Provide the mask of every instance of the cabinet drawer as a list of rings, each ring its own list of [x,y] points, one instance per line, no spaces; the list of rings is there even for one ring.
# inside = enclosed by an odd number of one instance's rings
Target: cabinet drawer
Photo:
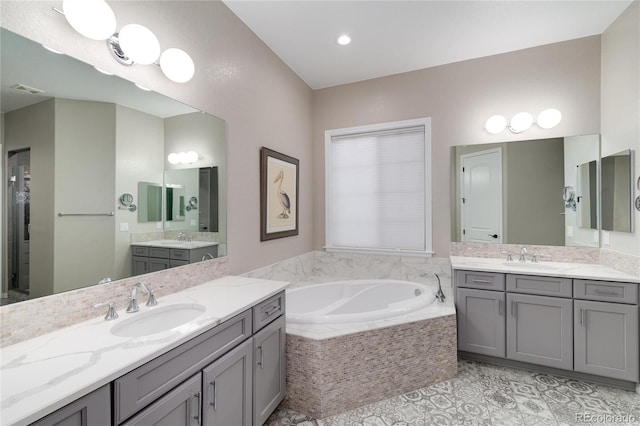
[[[252,335],[251,310],[247,311],[223,323],[180,346],[168,352],[132,371],[114,381],[114,415],[115,423],[119,424],[154,401],[216,359]]]
[[[504,291],[505,287],[505,275],[501,273],[457,270],[455,273],[456,286],[463,287],[492,290]]]
[[[574,279],[574,298],[579,299],[614,302],[619,303],[631,304],[638,305],[638,284],[630,283],[601,281]]]
[[[285,292],[283,291],[259,304],[253,308],[253,326],[254,332],[258,331],[280,315],[285,312]]]
[[[189,260],[189,250],[183,249],[171,249],[171,259],[182,260]]]
[[[170,249],[168,248],[154,247],[149,247],[149,256],[152,257],[169,259],[170,257]]]
[[[506,280],[506,286],[508,292],[522,293],[538,295],[545,295],[569,298],[572,296],[572,279],[568,278],[548,277],[541,276],[521,275],[508,274]]]
[[[133,255],[136,256],[149,256],[149,247],[137,246],[133,246]]]

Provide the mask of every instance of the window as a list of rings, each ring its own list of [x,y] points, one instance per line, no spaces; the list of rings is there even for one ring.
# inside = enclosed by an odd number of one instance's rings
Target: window
[[[432,255],[431,230],[431,181],[430,177],[431,141],[430,118],[420,119],[343,129],[325,131],[326,203],[326,250],[331,251],[349,251],[420,255]]]

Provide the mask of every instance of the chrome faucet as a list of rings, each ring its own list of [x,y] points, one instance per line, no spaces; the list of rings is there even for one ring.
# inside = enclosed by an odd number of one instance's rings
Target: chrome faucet
[[[519,260],[521,262],[526,262],[526,257],[527,251],[526,247],[523,246],[521,249],[521,254]]]
[[[438,303],[444,303],[444,302],[446,298],[442,290],[441,285],[440,279],[438,275],[434,273],[434,274],[438,281],[438,289],[435,295],[436,300],[437,298]]]
[[[145,306],[154,306],[158,303],[152,291],[142,282],[139,282],[134,285],[129,298],[129,304],[126,310],[127,313],[133,313],[139,311],[139,306],[137,300],[137,290],[139,289],[145,294],[149,294],[148,300]]]
[[[114,302],[110,301],[107,302],[99,303],[95,305],[94,304],[94,308],[100,308],[98,307],[108,306],[108,311],[105,317],[105,320],[108,321],[114,320],[118,318],[118,315],[115,309],[115,307]]]
[[[214,259],[214,257],[211,253],[207,252],[202,256],[201,261],[203,261],[209,259]]]

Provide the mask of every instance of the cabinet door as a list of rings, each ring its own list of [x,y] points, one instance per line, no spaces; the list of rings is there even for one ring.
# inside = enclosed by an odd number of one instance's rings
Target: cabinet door
[[[107,425],[111,425],[111,411],[110,384],[108,384],[73,402],[36,422],[31,426],[78,426]]]
[[[458,350],[505,358],[505,294],[501,292],[458,288],[456,301],[458,328]]]
[[[201,373],[198,373],[133,417],[121,425],[125,426],[197,426],[200,424],[201,402]]]
[[[159,258],[149,258],[149,272],[154,272],[163,270],[167,269],[171,267],[169,259]]]
[[[620,304],[575,300],[574,315],[575,339],[575,371],[583,372],[608,377],[636,382],[639,378],[638,325],[638,307]]]
[[[147,257],[136,256],[132,256],[132,261],[133,275],[140,275],[145,273],[150,272],[149,267],[149,258]]]
[[[253,426],[261,426],[282,400],[285,394],[285,316],[283,315],[254,335],[253,342],[254,346],[253,375],[254,382],[253,393]]]
[[[571,299],[515,294],[507,293],[507,306],[509,312],[507,316],[507,358],[531,363],[569,370],[573,369],[573,304]]]
[[[210,426],[251,426],[252,422],[252,362],[253,344],[252,339],[248,339],[236,348],[203,370],[203,425]]]

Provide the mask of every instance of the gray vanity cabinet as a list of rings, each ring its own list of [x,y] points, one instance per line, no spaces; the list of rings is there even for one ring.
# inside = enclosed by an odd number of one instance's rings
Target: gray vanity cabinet
[[[126,422],[121,426],[200,426],[201,394],[201,373],[198,373],[174,389]]]
[[[575,371],[636,382],[640,380],[639,368],[638,284],[575,279],[574,287]]]
[[[253,340],[254,355],[253,368],[254,385],[253,390],[253,425],[258,426],[263,424],[284,398],[285,390],[285,316],[281,315],[255,334]],[[285,297],[280,296],[283,302]],[[254,316],[256,311],[254,308]]]
[[[111,385],[107,384],[87,395],[63,407],[32,424],[32,426],[78,426],[107,425],[111,425]]]
[[[552,297],[507,293],[507,358],[514,360],[563,369],[573,370],[573,304],[571,299]]]
[[[505,358],[505,292],[491,291],[463,288],[458,288],[456,294],[457,317],[458,327],[458,350]]]
[[[208,426],[251,426],[252,422],[252,363],[253,343],[251,338],[203,370],[203,425]]]

